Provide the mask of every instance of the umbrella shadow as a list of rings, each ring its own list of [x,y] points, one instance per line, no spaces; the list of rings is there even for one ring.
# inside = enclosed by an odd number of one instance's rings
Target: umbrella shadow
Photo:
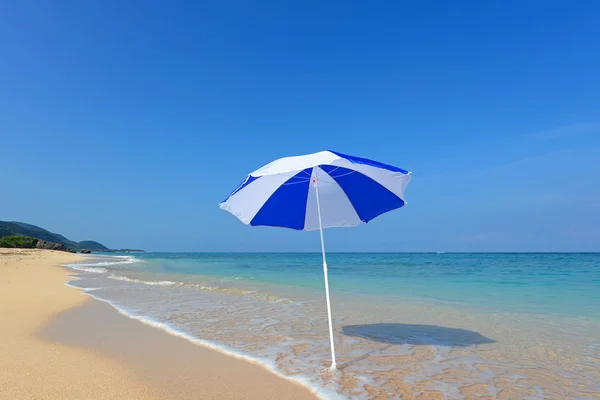
[[[387,344],[389,345],[381,349],[377,350],[377,352],[387,349],[394,345],[408,344],[413,345],[430,345],[452,347],[467,347],[485,344],[495,343],[496,341],[482,335],[478,332],[457,328],[452,328],[435,325],[407,324],[400,323],[377,323],[373,324],[355,325],[342,326],[342,333],[348,336],[352,336]],[[340,369],[369,357],[375,351],[371,351],[340,366]]]
[[[482,335],[478,332],[457,328],[452,328],[435,325],[407,324],[400,323],[377,323],[373,324],[355,325],[342,326],[342,333],[346,335],[358,337],[382,343],[395,344],[430,345],[456,347],[467,347],[476,345],[494,343],[495,341]]]

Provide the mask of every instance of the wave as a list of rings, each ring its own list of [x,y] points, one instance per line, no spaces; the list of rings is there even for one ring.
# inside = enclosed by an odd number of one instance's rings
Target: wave
[[[153,286],[178,287],[184,287],[189,289],[201,291],[218,292],[241,295],[256,293],[256,291],[233,287],[227,288],[197,284],[191,284],[178,281],[170,281],[166,280],[162,281],[155,281],[138,279],[120,275],[113,274],[106,277],[109,279],[125,282],[141,284]],[[274,296],[266,296],[265,299],[271,301],[290,301],[287,299],[281,299]]]
[[[98,265],[96,264],[74,264],[70,265],[66,265],[69,267],[76,270],[85,272],[98,273],[105,273],[109,271],[105,268],[87,266],[90,265]]]
[[[226,293],[236,295],[247,295],[257,293],[257,291],[236,287],[227,287],[211,286],[203,284],[194,284],[177,281],[170,281],[168,280],[156,281],[132,278],[125,276],[112,273],[105,278],[119,281],[153,286],[174,287],[184,287],[193,290]],[[139,263],[144,261],[131,256],[101,256],[115,261],[105,261],[93,263],[84,263],[66,264],[66,266],[78,271],[102,274],[110,272],[107,268],[102,268],[105,266]],[[266,294],[261,296],[265,301],[281,303],[294,303],[288,298]],[[244,277],[236,276],[235,279],[240,280],[245,279]]]
[[[183,284],[184,287],[196,290],[203,291],[218,292],[241,295],[256,293],[256,291],[243,289],[242,288],[232,287],[226,288],[214,286],[208,286],[197,284]]]
[[[115,280],[142,284],[156,286],[173,286],[178,285],[179,287],[182,283],[180,282],[166,281],[149,281],[141,280],[113,274],[111,274],[106,278]]]
[[[109,271],[105,268],[101,267],[116,265],[140,263],[145,261],[129,256],[102,256],[105,257],[109,257],[116,260],[112,261],[104,261],[92,263],[81,263],[65,264],[65,266],[79,271],[95,273],[105,273]]]

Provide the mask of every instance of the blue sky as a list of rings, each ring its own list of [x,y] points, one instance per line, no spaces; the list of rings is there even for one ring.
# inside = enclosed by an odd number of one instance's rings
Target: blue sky
[[[160,251],[319,251],[318,233],[247,227],[216,206],[250,171],[275,158],[329,149],[383,161],[413,171],[413,179],[406,192],[407,206],[355,229],[331,229],[326,232],[327,248],[340,251],[600,251],[600,46],[599,3],[594,1],[460,2],[128,2],[23,1],[0,3],[0,154],[4,172],[0,174],[0,219],[31,222],[76,240],[95,239],[111,247],[136,247]]]

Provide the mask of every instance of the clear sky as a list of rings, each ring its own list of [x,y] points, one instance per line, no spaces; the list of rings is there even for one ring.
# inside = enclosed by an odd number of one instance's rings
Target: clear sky
[[[600,251],[600,1],[423,1],[389,2],[265,1],[24,1],[0,2],[0,219],[33,223],[76,240],[95,239],[111,247],[136,247],[157,251],[319,251],[319,233],[248,227],[216,206],[248,173],[275,158],[329,149],[382,161],[413,171],[413,179],[406,192],[407,206],[357,228],[326,230],[326,245],[331,251]]]

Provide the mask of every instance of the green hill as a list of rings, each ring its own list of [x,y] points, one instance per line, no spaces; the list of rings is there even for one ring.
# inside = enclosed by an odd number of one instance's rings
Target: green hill
[[[0,248],[36,248],[37,242],[38,244],[38,239],[24,236],[5,236],[0,238]]]
[[[79,248],[83,249],[98,250],[108,250],[106,247],[99,243],[94,241],[80,241],[82,242],[78,242],[78,244]]]
[[[20,222],[10,221],[0,221],[0,238],[8,236],[25,236],[42,240],[49,242],[61,244],[69,248],[77,250],[83,249],[96,250],[108,250],[108,248],[98,242],[92,241],[86,241],[76,242],[68,239],[61,235],[50,232],[37,226]]]

